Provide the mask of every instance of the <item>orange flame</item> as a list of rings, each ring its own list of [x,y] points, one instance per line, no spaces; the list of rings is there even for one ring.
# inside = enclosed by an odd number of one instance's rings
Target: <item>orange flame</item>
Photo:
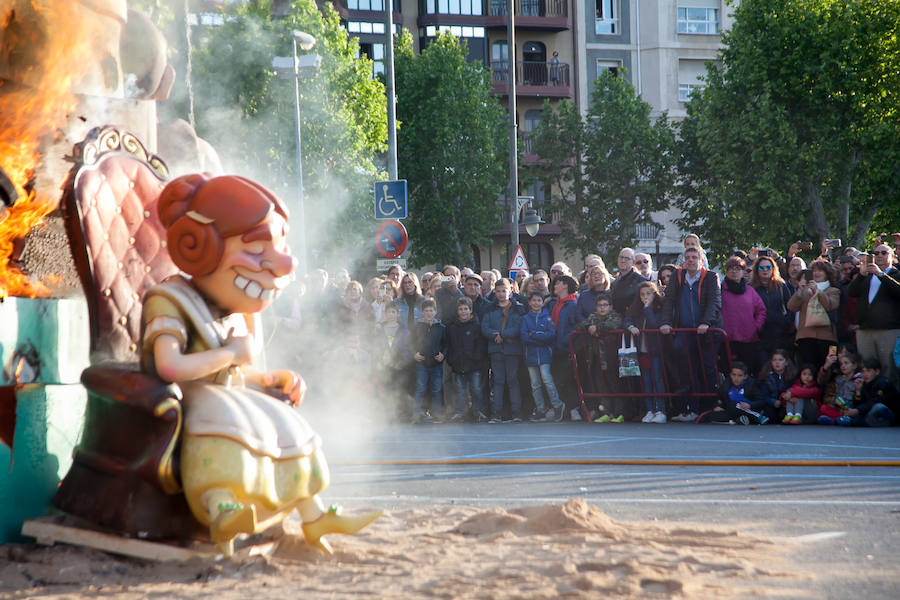
[[[86,72],[91,49],[90,38],[92,34],[78,13],[79,3],[72,0],[0,0],[0,64],[15,72],[15,81],[0,77],[0,164],[12,181],[20,197],[0,224],[0,299],[9,294],[32,297],[49,295],[49,289],[40,282],[33,282],[9,263],[15,241],[21,239],[58,205],[58,198],[42,196],[27,188],[29,180],[42,163],[39,144],[65,125],[69,113],[73,112],[78,102],[71,89]]]
[[[22,385],[21,379],[21,375],[25,362],[25,358],[21,357],[18,362],[15,370],[14,375],[16,385]]]

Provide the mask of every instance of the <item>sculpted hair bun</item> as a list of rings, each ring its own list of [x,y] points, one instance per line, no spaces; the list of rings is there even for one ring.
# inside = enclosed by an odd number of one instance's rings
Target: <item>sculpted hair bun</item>
[[[239,176],[223,176],[211,178],[201,174],[191,174],[174,179],[162,190],[157,208],[162,225],[166,228],[168,249],[174,263],[184,272],[193,276],[207,275],[215,271],[221,261],[224,251],[226,238],[244,233],[266,220],[271,212],[278,212],[287,220],[287,210],[275,194],[260,184]]]

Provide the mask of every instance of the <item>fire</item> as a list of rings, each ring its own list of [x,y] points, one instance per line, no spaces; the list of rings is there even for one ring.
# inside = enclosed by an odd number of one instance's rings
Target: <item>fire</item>
[[[32,282],[9,263],[15,241],[22,238],[56,208],[59,198],[44,196],[28,188],[34,172],[42,165],[40,147],[42,140],[51,139],[66,123],[67,117],[77,107],[77,100],[71,89],[86,72],[91,52],[91,28],[78,13],[79,3],[72,0],[0,0],[0,66],[7,66],[9,73],[0,73],[0,165],[12,181],[19,195],[19,201],[7,210],[6,218],[0,223],[0,300],[8,294],[33,297],[49,295],[49,289],[40,282]],[[58,191],[59,184],[49,188]]]

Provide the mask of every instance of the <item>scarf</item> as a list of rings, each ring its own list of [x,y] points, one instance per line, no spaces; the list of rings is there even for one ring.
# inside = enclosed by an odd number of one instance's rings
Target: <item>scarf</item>
[[[744,294],[746,287],[746,281],[742,279],[736,282],[728,278],[725,278],[725,283],[729,292],[738,295]]]
[[[564,305],[569,302],[575,302],[577,297],[577,293],[573,293],[563,298],[558,300],[554,306],[551,312],[551,317],[553,321],[554,325],[558,327],[560,313]]]

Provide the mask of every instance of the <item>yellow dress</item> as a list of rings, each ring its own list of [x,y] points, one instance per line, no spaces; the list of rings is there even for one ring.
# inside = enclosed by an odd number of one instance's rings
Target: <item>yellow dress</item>
[[[210,525],[210,517],[206,493],[228,491],[237,503],[255,506],[258,525],[254,532],[262,531],[288,514],[299,502],[323,491],[329,483],[328,467],[320,450],[321,440],[293,407],[258,390],[245,386],[240,367],[231,367],[199,380],[178,382],[182,390],[185,417],[181,453],[181,477],[185,495],[192,512],[200,522]],[[142,364],[145,371],[156,373],[153,357],[154,340],[160,335],[169,334],[179,340],[182,353],[195,353],[223,346],[232,327],[235,335],[252,335],[255,327],[251,316],[239,314],[216,317],[189,280],[181,276],[173,276],[146,293],[143,310]]]

